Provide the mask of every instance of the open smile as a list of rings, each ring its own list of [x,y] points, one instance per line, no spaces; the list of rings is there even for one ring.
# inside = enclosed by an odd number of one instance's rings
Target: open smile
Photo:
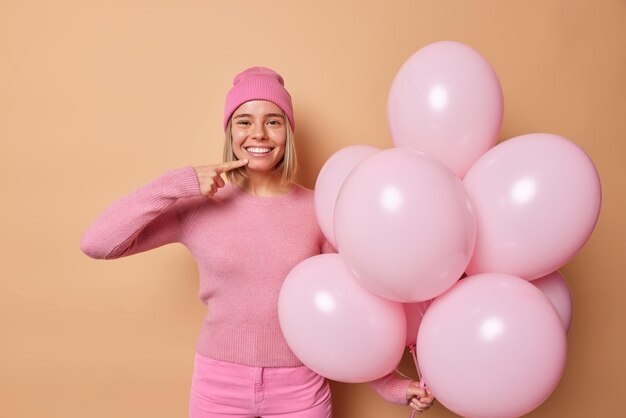
[[[269,153],[274,149],[270,147],[245,147],[244,149],[249,153],[253,155],[264,155]]]

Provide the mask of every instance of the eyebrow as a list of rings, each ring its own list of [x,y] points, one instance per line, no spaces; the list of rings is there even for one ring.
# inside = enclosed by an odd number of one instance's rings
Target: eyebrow
[[[279,117],[283,119],[284,119],[284,116],[282,114],[274,113],[270,113],[268,114],[262,115],[267,118],[272,117]],[[253,117],[253,115],[249,114],[239,114],[233,117],[233,119],[235,119],[243,117]]]

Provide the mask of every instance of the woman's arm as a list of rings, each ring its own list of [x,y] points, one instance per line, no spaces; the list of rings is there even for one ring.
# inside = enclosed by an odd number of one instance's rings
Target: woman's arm
[[[419,383],[410,379],[402,377],[395,372],[392,373],[370,382],[371,387],[385,400],[391,403],[402,405],[409,405],[418,412],[422,412],[431,407],[434,397],[427,389],[422,389]]]
[[[100,259],[111,259],[138,253],[169,243],[179,241],[182,229],[182,218],[188,214],[192,207],[197,208],[202,200],[184,198],[203,197],[200,191],[199,180],[193,167],[185,167],[169,171],[146,185],[110,205],[85,232],[80,243],[81,250],[90,257]]]
[[[407,398],[407,392],[412,380],[407,378],[404,378],[393,372],[389,374],[373,381],[369,382],[371,386],[382,398],[388,402],[400,405],[408,405],[409,401]]]

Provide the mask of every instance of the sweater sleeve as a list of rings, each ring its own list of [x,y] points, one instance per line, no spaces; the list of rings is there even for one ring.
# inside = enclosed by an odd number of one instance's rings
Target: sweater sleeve
[[[200,191],[195,170],[190,166],[169,171],[146,185],[110,205],[83,234],[80,244],[81,250],[90,257],[100,259],[113,259],[138,253],[170,243],[179,241],[183,228],[183,219],[191,210],[191,201],[198,205],[196,200],[187,198],[197,196],[203,197]]]
[[[401,377],[394,372],[373,381],[369,382],[370,386],[385,400],[391,403],[402,405],[408,405],[408,401],[406,397],[408,388],[412,380]]]

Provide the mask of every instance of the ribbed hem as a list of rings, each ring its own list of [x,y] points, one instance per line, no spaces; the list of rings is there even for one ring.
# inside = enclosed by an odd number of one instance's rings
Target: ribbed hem
[[[243,80],[232,87],[227,96],[225,102],[225,109],[223,125],[226,130],[230,118],[235,110],[244,103],[253,100],[264,100],[272,102],[282,109],[288,118],[292,128],[295,132],[295,121],[293,115],[292,102],[289,94],[282,84],[272,77],[262,76],[253,76]]]
[[[155,180],[154,183],[158,184],[160,192],[155,198],[163,197],[174,198],[180,198],[197,196],[201,194],[198,178],[194,168],[190,166],[183,167],[174,169],[167,172]]]
[[[385,376],[376,380],[369,382],[372,387],[382,398],[391,403],[402,405],[408,405],[407,394],[408,388],[412,381],[409,379],[401,378],[393,372]]]
[[[198,338],[196,346],[197,352],[213,359],[260,367],[294,367],[301,366],[302,362],[298,359],[288,346],[280,329],[265,329],[238,327],[225,325],[213,325],[205,322]]]

